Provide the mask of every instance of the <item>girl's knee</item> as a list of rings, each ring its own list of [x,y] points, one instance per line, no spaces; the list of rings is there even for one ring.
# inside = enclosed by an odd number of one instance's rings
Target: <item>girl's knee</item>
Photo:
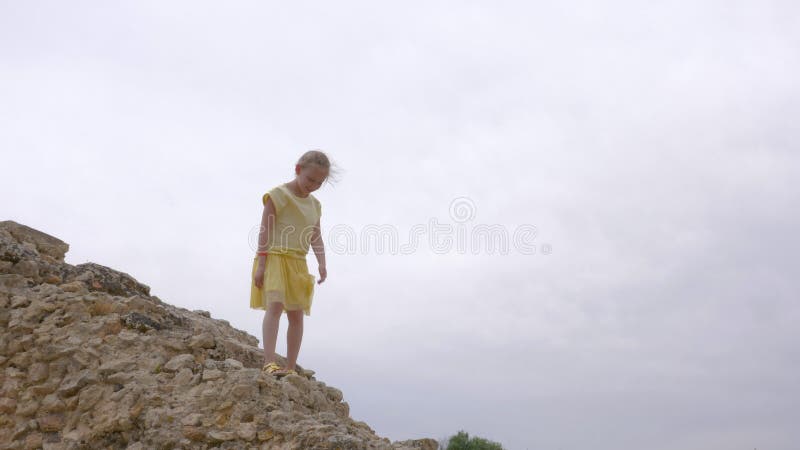
[[[290,322],[302,322],[303,318],[303,311],[301,310],[289,311],[287,309],[286,313],[288,318]]]
[[[279,302],[273,302],[268,305],[267,311],[266,309],[267,314],[272,315],[280,315],[283,311],[283,304]]]

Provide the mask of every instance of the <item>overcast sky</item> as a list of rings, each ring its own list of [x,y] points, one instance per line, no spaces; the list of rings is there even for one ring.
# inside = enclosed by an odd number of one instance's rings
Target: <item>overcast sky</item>
[[[322,148],[342,172],[338,181],[315,192],[323,206],[323,235],[327,240],[328,280],[317,287],[298,363],[317,372],[317,378],[343,390],[352,415],[391,440],[452,435],[460,430],[502,443],[508,450],[541,449],[795,449],[800,438],[797,262],[799,143],[800,8],[795,1],[420,2],[0,2],[0,145],[2,160],[0,215],[68,241],[67,263],[96,262],[133,275],[166,303],[206,311],[261,339],[262,312],[248,308],[255,230],[261,218],[263,192],[294,178],[293,163],[307,149]],[[536,231],[504,253],[486,246],[431,247],[433,222],[471,238],[483,227],[510,238],[520,230]],[[391,251],[361,241],[371,227],[394,232],[406,246],[414,225],[425,232],[413,251]],[[333,244],[349,235],[359,238],[354,252]],[[282,319],[277,352],[286,355],[286,317]],[[313,253],[308,268],[318,274]]]

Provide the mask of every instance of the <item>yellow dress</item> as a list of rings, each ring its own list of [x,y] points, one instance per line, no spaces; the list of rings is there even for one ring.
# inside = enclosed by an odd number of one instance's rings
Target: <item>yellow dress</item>
[[[313,227],[321,217],[321,203],[311,193],[306,197],[300,197],[291,192],[288,187],[282,184],[273,188],[262,196],[262,205],[266,204],[267,198],[271,198],[276,209],[275,229],[267,238],[267,254],[262,289],[255,286],[254,279],[258,264],[258,255],[254,256],[252,271],[250,279],[251,289],[250,308],[267,310],[270,303],[275,302],[284,303],[283,311],[303,310],[305,315],[309,316],[314,293],[315,277],[309,273],[306,261],[306,256],[309,250]]]

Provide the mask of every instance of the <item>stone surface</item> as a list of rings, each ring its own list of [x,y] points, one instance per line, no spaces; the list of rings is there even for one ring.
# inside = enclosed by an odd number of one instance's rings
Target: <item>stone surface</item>
[[[315,379],[313,371],[297,366],[298,374],[279,379],[261,372],[263,354],[255,337],[234,328],[226,321],[212,318],[208,311],[191,311],[170,305],[149,294],[149,287],[129,275],[92,262],[73,266],[63,261],[69,245],[50,235],[11,221],[0,222],[0,440],[2,449],[221,449],[437,449],[436,440],[423,439],[394,442],[377,435],[366,423],[352,420],[342,391]]]

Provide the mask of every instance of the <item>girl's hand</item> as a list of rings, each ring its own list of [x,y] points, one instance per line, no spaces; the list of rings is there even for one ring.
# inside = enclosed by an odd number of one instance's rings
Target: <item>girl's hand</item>
[[[261,289],[263,285],[263,281],[265,270],[265,266],[260,264],[259,264],[254,275],[254,283],[257,288]]]
[[[319,266],[319,270],[320,278],[317,283],[319,284],[326,280],[327,275],[327,271],[325,266]]]

